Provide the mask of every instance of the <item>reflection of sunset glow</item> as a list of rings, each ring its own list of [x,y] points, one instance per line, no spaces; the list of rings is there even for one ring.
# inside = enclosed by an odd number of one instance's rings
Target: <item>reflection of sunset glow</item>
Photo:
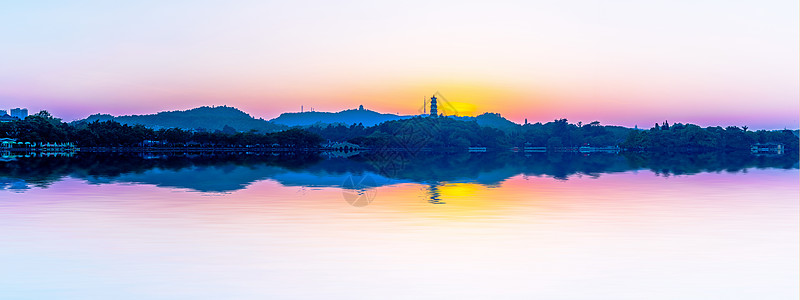
[[[436,185],[412,183],[376,187],[377,194],[371,204],[363,209],[370,212],[400,212],[456,216],[461,215],[477,218],[492,215],[503,215],[516,211],[518,207],[526,207],[555,212],[570,206],[593,206],[597,209],[604,209],[601,202],[639,206],[661,205],[663,201],[678,203],[683,200],[672,197],[676,192],[674,186],[680,185],[681,193],[716,194],[715,199],[727,199],[729,205],[736,206],[737,194],[744,190],[750,190],[773,184],[783,188],[770,188],[763,196],[773,193],[779,198],[781,194],[798,192],[789,185],[777,184],[791,181],[797,174],[788,171],[792,176],[774,172],[756,176],[744,173],[719,175],[710,173],[668,177],[654,176],[650,171],[642,171],[640,175],[629,172],[616,174],[603,174],[599,178],[574,176],[564,181],[557,180],[547,177],[528,177],[520,175],[509,178],[497,186],[490,187],[474,183],[441,183]],[[231,209],[226,204],[267,208],[277,206],[284,207],[287,212],[305,214],[307,209],[323,209],[348,210],[353,209],[342,197],[340,188],[324,188],[284,187],[270,180],[253,183],[245,189],[225,194],[201,193],[185,190],[170,197],[168,201],[159,196],[170,189],[155,188],[143,190],[127,184],[103,184],[95,187],[122,200],[130,196],[132,207],[140,206],[149,210],[169,209],[173,202],[178,202],[201,209],[206,206],[210,211]],[[54,184],[72,193],[79,193],[83,184],[73,180]],[[9,194],[10,198],[25,197],[35,202],[38,194],[48,191],[34,188],[19,194]],[[443,204],[430,204],[432,186]],[[146,198],[162,199],[158,201],[132,201],[140,198]],[[632,197],[631,193],[649,195],[644,198]],[[259,210],[241,210],[243,214],[255,213]],[[216,202],[221,196],[227,199],[225,203]],[[721,185],[734,180],[736,185]],[[764,172],[752,169],[749,173]],[[629,189],[636,186],[635,192]],[[720,176],[724,176],[725,180],[721,181]],[[13,206],[15,202],[6,202]]]
[[[49,189],[34,188],[18,194],[0,191],[0,260],[16,274],[3,280],[3,293],[26,293],[43,284],[66,287],[41,292],[88,291],[107,299],[119,294],[118,286],[127,286],[125,295],[138,298],[162,287],[176,294],[220,298],[312,298],[356,292],[365,298],[380,298],[388,290],[403,291],[402,299],[426,294],[452,298],[534,295],[549,299],[559,298],[576,279],[584,283],[576,297],[588,293],[615,298],[679,299],[689,295],[707,295],[738,286],[761,291],[753,299],[763,299],[763,294],[796,296],[797,250],[798,175],[797,170],[751,169],[746,173],[705,173],[689,176],[659,177],[648,171],[604,174],[597,178],[572,176],[566,181],[543,177],[514,176],[492,187],[469,183],[436,183],[442,205],[428,202],[430,184],[403,183],[378,187],[375,200],[366,207],[354,207],[345,201],[339,188],[288,187],[271,180],[258,181],[241,190],[220,194],[133,184],[93,184],[71,178],[53,184]],[[532,282],[555,283],[534,286]]]
[[[471,183],[450,183],[448,184],[442,185],[439,189],[443,197],[458,199],[469,198],[480,198],[478,194],[484,187],[480,185]]]

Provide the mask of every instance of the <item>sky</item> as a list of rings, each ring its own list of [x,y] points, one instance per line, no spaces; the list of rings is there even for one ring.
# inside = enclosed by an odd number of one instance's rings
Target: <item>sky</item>
[[[423,99],[439,91],[452,105],[451,114],[470,115],[494,111],[516,122],[545,122],[557,119],[649,128],[657,122],[747,126],[754,129],[800,128],[800,4],[796,1],[592,1],[584,0],[560,1],[203,1],[0,1],[0,109],[26,107],[33,112],[45,110],[68,121],[99,113],[118,115],[142,114],[212,105],[234,106],[264,120],[312,106],[316,111],[339,111],[360,106],[383,113],[422,114]]]

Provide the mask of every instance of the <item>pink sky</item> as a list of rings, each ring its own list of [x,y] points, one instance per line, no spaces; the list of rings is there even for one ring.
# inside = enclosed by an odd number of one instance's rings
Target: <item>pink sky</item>
[[[555,119],[646,127],[665,120],[704,125],[746,125],[756,129],[797,128],[800,121],[799,28],[798,3],[765,3],[753,1],[720,4],[667,1],[637,3],[580,1],[567,3],[494,2],[490,4],[451,2],[329,3],[195,2],[109,4],[101,1],[80,1],[69,4],[14,3],[0,12],[1,57],[5,58],[0,74],[0,109],[27,107],[33,112],[44,109],[69,121],[96,113],[143,114],[208,105],[230,105],[269,120],[286,111],[298,111],[301,105],[321,111],[336,111],[363,106],[386,113],[418,114],[423,98],[439,91],[469,115],[495,111],[516,122],[545,122]]]

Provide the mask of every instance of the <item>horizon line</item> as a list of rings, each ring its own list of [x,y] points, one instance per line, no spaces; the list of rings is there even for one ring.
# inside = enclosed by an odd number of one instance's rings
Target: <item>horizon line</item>
[[[285,111],[280,113],[274,117],[269,119],[249,113],[240,108],[224,104],[222,105],[202,105],[184,109],[164,110],[143,114],[135,114],[115,115],[108,113],[99,112],[90,114],[83,118],[79,118],[67,121],[62,119],[63,122],[69,123],[84,120],[94,115],[108,115],[113,117],[138,116],[155,115],[159,113],[170,112],[183,112],[201,108],[232,108],[242,112],[254,119],[267,121],[269,122],[287,113],[299,114],[304,113],[338,113],[350,110],[359,110],[359,107],[351,108],[347,108],[337,111]],[[456,114],[443,116],[448,117],[475,117],[486,114],[496,114],[513,123],[520,126],[525,126],[524,122],[520,123],[516,122],[504,117],[501,113],[487,111],[480,113],[476,113],[473,115],[460,115]],[[401,117],[424,116],[428,114],[405,114],[386,112],[382,112],[364,107],[364,111],[369,111],[381,114],[395,115]],[[729,127],[727,126],[743,127],[736,125],[715,125],[703,126],[695,123],[678,121],[671,124],[691,124],[700,126],[704,128],[711,127]],[[642,130],[646,130],[652,127],[638,127],[638,123],[633,126],[628,126],[610,123],[600,123],[604,126],[617,126],[627,128],[638,128]],[[800,130],[800,123],[797,128],[774,128],[770,129],[764,128],[759,128],[754,130],[766,130],[770,131],[781,130]],[[544,124],[561,119],[569,119],[564,117],[546,121],[536,120],[527,124],[534,124],[539,123]],[[581,120],[574,122],[567,122],[571,124],[583,123],[587,124],[596,120],[586,122]],[[652,124],[660,123],[668,120],[667,118],[663,121],[657,121]],[[38,112],[44,111],[51,112],[47,109],[43,109]],[[18,108],[27,109],[27,107],[15,107]],[[29,115],[35,115],[29,111]],[[59,116],[52,115],[57,118]]]

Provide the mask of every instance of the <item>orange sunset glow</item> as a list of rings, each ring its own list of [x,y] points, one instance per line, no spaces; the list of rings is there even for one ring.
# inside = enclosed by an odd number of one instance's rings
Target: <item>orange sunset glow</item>
[[[797,128],[800,91],[797,3],[766,4],[741,2],[718,5],[710,3],[602,3],[582,1],[571,4],[504,1],[500,3],[425,2],[280,4],[245,1],[232,5],[213,2],[191,5],[146,1],[116,5],[86,0],[87,5],[15,3],[0,11],[0,28],[5,28],[6,47],[0,48],[0,55],[7,58],[0,76],[0,103],[9,106],[27,106],[33,111],[45,109],[69,121],[100,112],[116,115],[144,114],[209,105],[226,105],[240,108],[257,118],[272,119],[284,112],[299,111],[301,105],[320,111],[339,111],[364,105],[370,110],[407,115],[418,114],[423,98],[438,92],[453,103],[452,114],[473,115],[489,112],[499,113],[515,122],[545,122],[557,119],[629,126],[647,126],[666,120],[703,125],[747,125],[755,129]]]

